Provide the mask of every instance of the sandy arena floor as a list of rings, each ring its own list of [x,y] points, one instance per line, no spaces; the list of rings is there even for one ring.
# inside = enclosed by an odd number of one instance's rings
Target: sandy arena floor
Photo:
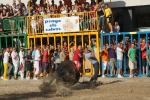
[[[35,80],[21,80],[15,81],[17,80],[12,80],[6,81],[0,80],[0,100],[150,100],[150,79],[148,78],[131,78],[133,79],[127,78],[120,79],[116,78],[108,78],[102,79],[104,78],[99,78],[98,81],[101,81],[103,84],[97,87],[99,89],[97,90],[93,90],[89,89],[89,85],[84,81],[88,81],[90,79],[86,77],[84,77],[80,79],[80,83],[77,83],[73,88],[73,92],[72,96],[66,97],[58,97],[54,96],[54,89],[55,91],[54,86],[52,86],[53,88],[53,92],[52,92],[48,94],[42,94],[39,89],[38,87],[41,83],[41,80],[33,81]]]

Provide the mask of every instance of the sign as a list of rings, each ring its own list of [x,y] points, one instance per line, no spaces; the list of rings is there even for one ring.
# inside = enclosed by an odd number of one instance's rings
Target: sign
[[[68,32],[79,31],[79,17],[77,16],[72,16],[74,17],[69,17],[55,18],[48,18],[44,19],[44,33],[55,33],[64,32]]]

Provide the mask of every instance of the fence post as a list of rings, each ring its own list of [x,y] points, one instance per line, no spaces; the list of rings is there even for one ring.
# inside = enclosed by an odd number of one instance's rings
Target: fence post
[[[146,74],[148,77],[149,73],[149,66],[147,60],[146,62]],[[148,42],[148,33],[146,33],[146,42]],[[146,52],[148,49],[148,45],[150,44],[146,43]]]

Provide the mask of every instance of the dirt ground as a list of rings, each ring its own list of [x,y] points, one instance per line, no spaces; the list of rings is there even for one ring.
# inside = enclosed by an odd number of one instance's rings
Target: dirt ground
[[[102,82],[102,84],[96,88],[98,88],[98,90],[91,90],[89,87],[89,86],[86,81],[89,81],[90,78],[86,77],[82,77],[80,80],[80,82],[75,85],[74,86],[72,92],[73,92],[72,96],[66,97],[56,97],[54,94],[55,88],[52,84],[52,92],[48,94],[42,94],[38,88],[42,81],[40,80],[35,81],[33,80],[12,80],[6,81],[0,80],[0,100],[150,100],[150,79],[148,78],[124,78],[120,79],[116,78],[100,78],[97,80]]]

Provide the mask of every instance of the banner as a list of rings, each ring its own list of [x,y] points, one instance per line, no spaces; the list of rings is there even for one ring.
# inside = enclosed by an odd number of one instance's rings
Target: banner
[[[73,16],[75,17],[69,17],[55,18],[48,18],[44,19],[44,33],[55,33],[64,32],[68,32],[79,31],[79,17],[77,16]]]

